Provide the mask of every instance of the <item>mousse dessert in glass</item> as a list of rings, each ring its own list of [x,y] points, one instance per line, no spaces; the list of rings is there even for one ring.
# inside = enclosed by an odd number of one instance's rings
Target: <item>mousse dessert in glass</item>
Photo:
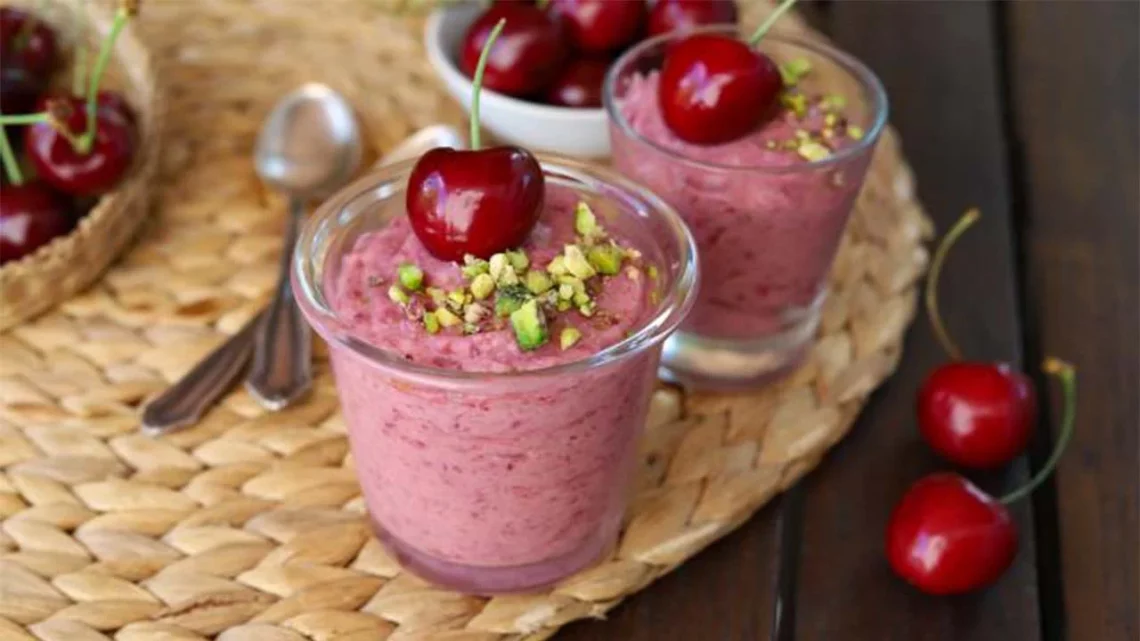
[[[384,168],[356,182],[322,205],[302,230],[295,255],[293,280],[301,310],[327,343],[360,484],[377,534],[404,566],[428,580],[462,591],[485,594],[529,590],[554,583],[596,561],[616,541],[663,342],[695,302],[697,275],[695,243],[677,213],[652,193],[610,171],[556,158],[538,159],[516,146],[472,151],[432,150],[415,162]]]
[[[875,143],[886,121],[887,103],[883,88],[872,72],[854,58],[820,43],[766,35],[754,46],[740,39],[735,28],[725,26],[665,35],[642,43],[617,60],[607,76],[604,100],[610,120],[614,167],[653,191],[679,211],[697,240],[702,266],[701,292],[692,314],[664,347],[664,376],[688,384],[726,388],[751,386],[785,373],[804,357],[817,327],[828,273],[867,169]]]

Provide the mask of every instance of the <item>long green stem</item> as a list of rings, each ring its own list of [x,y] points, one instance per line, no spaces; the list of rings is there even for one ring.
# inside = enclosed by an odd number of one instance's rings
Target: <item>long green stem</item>
[[[474,75],[469,130],[471,150],[479,150],[481,141],[479,121],[480,105],[480,97],[485,69],[493,45],[506,24],[506,18],[499,20],[490,33],[480,55]]]
[[[17,186],[22,185],[24,181],[19,165],[16,159],[8,138],[5,127],[0,126],[0,159],[4,167],[5,172],[11,184]]]
[[[1064,408],[1061,423],[1061,428],[1058,440],[1050,457],[1033,478],[1024,485],[1001,498],[1000,502],[1007,505],[1017,501],[1032,493],[1037,487],[1047,479],[1054,470],[1072,438],[1074,432],[1076,405],[1076,373],[1074,368],[1068,363],[1055,358],[1047,358],[1042,367],[1045,372],[1058,378],[1062,387]]]
[[[946,258],[951,248],[962,234],[980,218],[980,212],[976,209],[971,209],[964,214],[946,234],[943,238],[935,252],[928,275],[925,297],[925,304],[928,318],[935,336],[949,357],[954,360],[959,360],[963,357],[961,351],[952,339],[946,329],[938,308],[938,299],[937,292],[940,275]]]
[[[752,35],[749,40],[749,44],[754,46],[762,39],[780,17],[790,9],[795,4],[796,0],[784,0],[765,20]]]
[[[83,44],[79,44],[76,49],[72,77],[72,93],[74,96],[81,97],[85,95],[86,88],[87,54],[87,47]]]
[[[50,122],[50,115],[46,112],[39,112],[31,114],[13,114],[0,116],[0,124],[5,125],[23,125],[34,124],[44,122]]]
[[[131,17],[132,13],[128,7],[122,6],[117,11],[109,34],[103,41],[91,75],[87,89],[86,109],[87,127],[85,132],[79,139],[79,147],[77,151],[82,154],[89,153],[95,137],[97,97],[99,87],[110,59],[111,53],[119,35]]]

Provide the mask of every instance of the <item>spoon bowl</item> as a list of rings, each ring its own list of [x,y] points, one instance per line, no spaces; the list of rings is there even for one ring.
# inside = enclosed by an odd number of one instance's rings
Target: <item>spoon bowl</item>
[[[330,194],[347,180],[358,168],[362,153],[361,135],[352,108],[340,94],[325,85],[312,83],[302,86],[282,99],[272,110],[260,131],[255,150],[255,163],[259,176],[271,188],[306,199],[321,198]]]

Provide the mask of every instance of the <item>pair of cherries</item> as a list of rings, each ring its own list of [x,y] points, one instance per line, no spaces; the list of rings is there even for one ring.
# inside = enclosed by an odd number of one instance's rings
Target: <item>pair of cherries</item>
[[[886,532],[886,550],[889,563],[897,574],[924,592],[942,595],[968,592],[995,582],[1012,563],[1018,548],[1017,529],[1006,506],[1027,496],[1051,474],[1072,435],[1075,406],[1075,373],[1070,365],[1051,358],[1044,363],[1045,371],[1061,379],[1066,407],[1059,438],[1052,456],[1030,481],[998,500],[955,473],[935,473],[920,480],[910,488],[892,513]],[[947,253],[959,236],[978,219],[978,213],[973,209],[948,233],[934,256],[926,296],[927,312],[936,334],[953,361],[936,369],[925,380],[919,392],[917,412],[921,435],[940,456],[964,468],[989,469],[1010,463],[1024,451],[1030,439],[1037,416],[1037,399],[1031,380],[1007,364],[960,360],[960,351],[946,332],[937,308],[937,280]]]
[[[738,17],[733,0],[656,0],[649,9],[643,0],[553,0],[536,4],[528,0],[498,0],[475,20],[464,37],[460,51],[460,68],[472,77],[490,31],[501,20],[507,20],[507,24],[489,57],[484,76],[484,86],[504,94],[521,98],[538,98],[549,104],[571,107],[593,108],[601,105],[603,80],[612,58],[637,41],[647,32],[652,36],[701,25],[735,23]]]
[[[136,145],[136,119],[133,111],[120,94],[98,90],[114,41],[134,11],[130,6],[120,9],[95,64],[90,86],[82,87],[86,96],[44,94],[57,65],[58,55],[57,37],[51,25],[33,13],[10,7],[0,8],[0,73],[4,82],[0,87],[0,122],[4,128],[0,132],[6,181],[0,201],[0,262],[17,260],[71,230],[75,223],[75,215],[92,199],[114,188],[130,168]],[[22,138],[24,155],[35,172],[36,179],[25,180],[8,137],[9,132]],[[38,113],[24,113],[35,107]]]

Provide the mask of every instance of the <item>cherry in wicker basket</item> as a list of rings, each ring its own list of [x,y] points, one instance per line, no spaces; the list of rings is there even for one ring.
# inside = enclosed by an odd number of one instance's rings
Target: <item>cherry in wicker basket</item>
[[[0,267],[0,332],[43,312],[92,284],[127,246],[148,214],[160,143],[163,99],[149,51],[129,24],[119,36],[114,46],[105,84],[119,91],[125,96],[137,115],[138,143],[131,169],[114,190],[103,195],[71,232],[54,240],[21,259],[9,262]],[[78,0],[51,0],[36,2],[24,0],[18,2],[0,1],[0,5],[28,7],[53,24],[60,38],[72,41],[61,47],[68,50],[80,39],[94,52],[110,29],[113,21],[113,8],[104,1]]]

